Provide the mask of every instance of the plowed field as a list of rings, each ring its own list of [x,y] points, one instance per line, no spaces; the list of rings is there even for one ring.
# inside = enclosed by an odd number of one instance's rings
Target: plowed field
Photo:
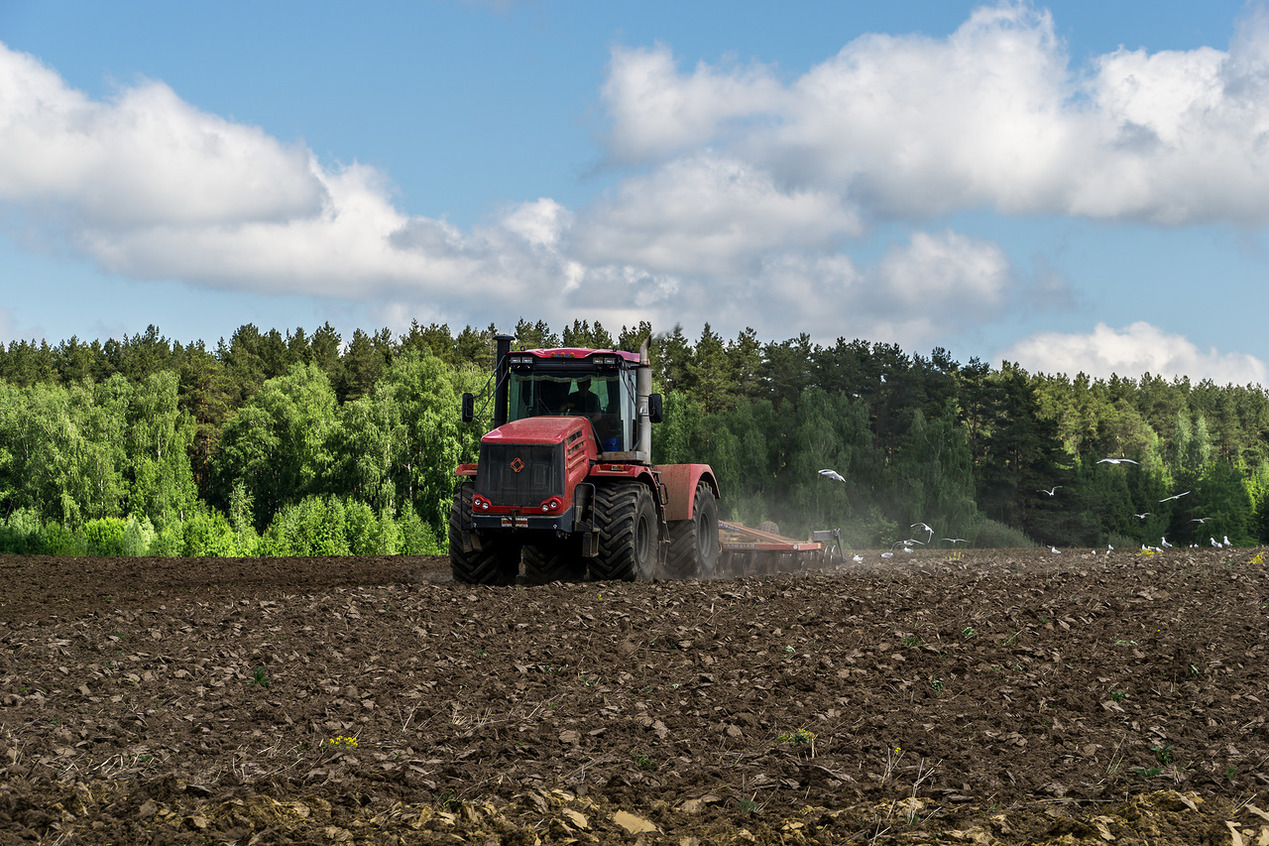
[[[878,556],[834,570],[704,582],[594,583],[484,588],[453,584],[444,559],[0,559],[0,842],[253,844],[842,843],[1269,844],[1269,565],[1259,549],[1172,549],[1159,553],[1020,550]]]

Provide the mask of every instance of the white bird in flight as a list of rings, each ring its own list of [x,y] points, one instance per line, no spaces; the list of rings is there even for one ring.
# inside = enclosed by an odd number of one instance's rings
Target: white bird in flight
[[[964,538],[953,538],[945,537],[940,540],[953,543],[953,544],[958,543],[967,542]]]
[[[1199,518],[1192,518],[1190,522],[1196,522],[1203,523],[1212,518],[1208,517],[1201,517]]]
[[[1137,514],[1132,515],[1139,519],[1143,520],[1151,514],[1150,512],[1145,512]]]
[[[920,528],[928,532],[931,537],[934,533],[933,529],[923,522],[915,522],[917,523],[911,524],[910,528]]]
[[[833,469],[822,469],[818,471],[820,475],[822,475],[832,480],[836,481],[845,482],[846,479]]]
[[[1128,463],[1136,465],[1140,462],[1126,458],[1104,458],[1095,463],[1110,463],[1115,464]]]
[[[1190,493],[1190,490],[1173,496],[1171,496],[1163,499],[1159,501],[1161,503],[1173,500],[1176,500]]]
[[[1057,489],[1060,489],[1061,485],[1056,485],[1051,489],[1047,490],[1043,489],[1037,489],[1037,492],[1045,493],[1051,497],[1054,496]]]

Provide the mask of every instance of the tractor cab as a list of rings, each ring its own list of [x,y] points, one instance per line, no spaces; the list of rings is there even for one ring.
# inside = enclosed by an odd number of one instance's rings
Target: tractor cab
[[[511,352],[507,358],[509,391],[508,422],[542,416],[584,416],[590,420],[602,452],[609,453],[633,451],[637,442],[637,405],[636,376],[638,356],[632,353],[570,349]]]

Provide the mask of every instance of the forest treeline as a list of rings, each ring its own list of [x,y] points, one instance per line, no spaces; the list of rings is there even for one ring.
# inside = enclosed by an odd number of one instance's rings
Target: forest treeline
[[[571,346],[636,350],[650,337],[656,388],[665,396],[665,419],[654,431],[654,461],[711,463],[720,480],[724,516],[753,525],[772,519],[786,535],[803,536],[811,529],[840,528],[848,547],[874,548],[911,540],[930,544],[1090,546],[1269,542],[1269,398],[1263,388],[1156,377],[1096,379],[1028,373],[1014,364],[956,363],[945,350],[910,355],[894,345],[855,340],[820,346],[807,336],[766,342],[748,328],[728,341],[706,326],[694,337],[641,324],[612,334],[598,322],[576,321],[557,334],[546,323],[522,320],[512,329],[518,349]],[[0,551],[39,554],[183,555],[429,554],[443,552],[456,464],[474,458],[487,423],[462,424],[459,399],[466,390],[488,398],[495,330],[415,324],[398,337],[386,330],[343,338],[328,324],[313,332],[262,330],[248,323],[214,347],[170,341],[155,327],[121,340],[0,344]],[[819,474],[834,469],[845,482]]]

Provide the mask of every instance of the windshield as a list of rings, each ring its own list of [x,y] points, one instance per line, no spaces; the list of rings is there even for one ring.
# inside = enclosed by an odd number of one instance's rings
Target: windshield
[[[510,377],[509,420],[548,415],[587,416],[591,421],[605,452],[622,451],[630,449],[635,417],[634,377],[632,372],[588,373],[578,374],[554,373],[547,372],[512,373]]]

